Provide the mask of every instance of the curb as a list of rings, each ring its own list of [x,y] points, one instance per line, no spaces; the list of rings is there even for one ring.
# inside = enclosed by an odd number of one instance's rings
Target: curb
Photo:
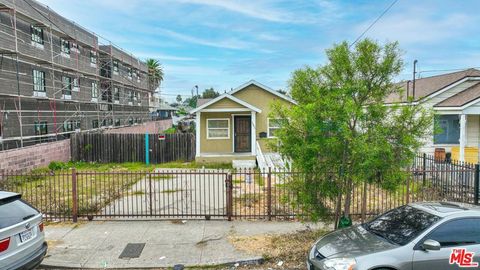
[[[153,269],[166,268],[170,269],[174,267],[174,265],[162,266],[146,266],[148,267],[140,266],[134,266],[130,267],[126,266],[125,267],[99,268],[92,268],[80,266],[73,266],[57,265],[50,263],[41,263],[39,267],[42,269],[92,269],[90,270],[99,269],[118,269],[127,270],[131,269],[132,270],[149,269]],[[230,266],[234,266],[238,264],[238,266],[247,265],[262,265],[266,260],[262,257],[257,257],[250,259],[233,261],[221,263],[216,263],[197,265],[188,265],[190,264],[183,265],[187,268],[200,267],[198,268],[213,267]]]

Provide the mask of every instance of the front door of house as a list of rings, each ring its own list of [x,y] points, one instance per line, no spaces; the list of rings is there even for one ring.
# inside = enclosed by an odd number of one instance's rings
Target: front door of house
[[[251,152],[251,116],[234,116],[234,152]]]

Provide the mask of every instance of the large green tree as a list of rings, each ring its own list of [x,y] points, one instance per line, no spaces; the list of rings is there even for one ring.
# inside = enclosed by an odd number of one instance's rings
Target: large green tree
[[[157,89],[160,85],[164,78],[164,75],[163,68],[159,61],[155,59],[148,59],[147,58],[146,63],[148,70],[148,76],[149,86],[151,90],[153,90]]]
[[[206,99],[209,98],[214,98],[219,96],[220,95],[217,91],[216,92],[212,86],[211,88],[205,89],[202,94],[202,98]]]
[[[317,68],[306,67],[295,71],[289,83],[292,97],[298,102],[298,106],[284,107],[280,104],[275,104],[275,113],[287,120],[276,134],[281,142],[278,149],[282,154],[292,160],[294,168],[307,173],[305,179],[295,181],[293,187],[297,191],[298,199],[312,218],[316,219],[331,212],[333,203],[337,212],[344,212],[344,216],[349,216],[351,203],[352,189],[356,184],[377,182],[386,188],[395,189],[406,176],[406,168],[410,165],[421,143],[421,139],[429,132],[433,119],[430,113],[420,106],[416,106],[411,103],[385,106],[384,102],[389,95],[400,94],[402,90],[392,82],[404,68],[397,42],[383,45],[367,39],[359,42],[352,48],[345,42],[334,46],[326,51],[328,63]]]

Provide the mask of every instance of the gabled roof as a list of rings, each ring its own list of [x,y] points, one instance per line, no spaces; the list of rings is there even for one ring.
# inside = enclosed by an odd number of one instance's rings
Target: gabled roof
[[[195,113],[225,98],[227,98],[249,109],[258,113],[261,113],[261,109],[258,108],[242,100],[235,97],[228,93],[225,93],[215,98],[192,110],[190,113]]]
[[[471,102],[479,99],[480,97],[480,83],[478,83],[446,99],[435,105],[433,106],[436,107],[461,107]]]
[[[294,104],[297,104],[297,102],[290,97],[279,92],[273,89],[254,80],[251,80],[241,85],[229,92],[230,95],[232,95],[237,92],[244,89],[249,86],[252,85],[254,85],[268,92],[290,102]]]
[[[416,79],[415,82],[415,102],[422,98],[430,96],[450,86],[467,78],[476,77],[480,77],[480,70],[475,69],[471,68],[472,69],[468,69],[456,72],[433,76],[424,78]],[[391,95],[386,99],[385,103],[402,102],[407,102],[407,95],[412,98],[413,92],[412,81],[403,81],[395,85],[404,89],[401,97],[397,93]]]

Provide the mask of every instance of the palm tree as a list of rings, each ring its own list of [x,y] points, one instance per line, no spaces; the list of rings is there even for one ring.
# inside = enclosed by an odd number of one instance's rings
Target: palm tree
[[[150,89],[153,90],[157,89],[160,85],[163,80],[164,75],[163,68],[159,61],[154,59],[146,59],[146,64],[148,68],[149,84]]]

